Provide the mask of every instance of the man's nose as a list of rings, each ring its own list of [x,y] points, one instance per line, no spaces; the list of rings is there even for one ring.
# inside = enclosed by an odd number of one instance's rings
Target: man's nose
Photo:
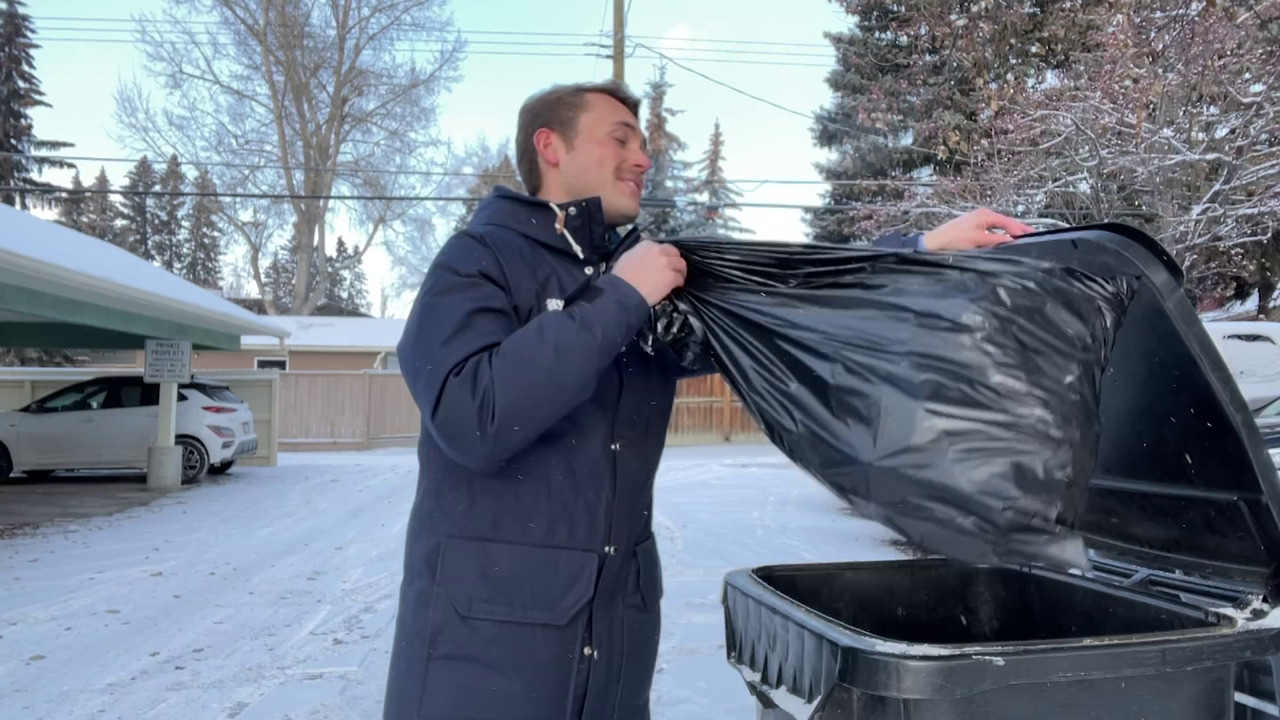
[[[635,154],[632,160],[634,166],[643,172],[647,172],[652,166],[652,161],[648,153],[643,150],[638,150]]]

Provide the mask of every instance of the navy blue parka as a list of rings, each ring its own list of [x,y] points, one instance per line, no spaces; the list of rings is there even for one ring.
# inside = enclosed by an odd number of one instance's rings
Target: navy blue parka
[[[418,490],[410,511],[399,608],[384,707],[384,720],[649,720],[649,695],[660,635],[661,565],[652,530],[653,485],[681,372],[674,355],[660,346],[650,355],[634,339],[651,314],[641,293],[608,271],[618,241],[597,197],[556,205],[500,187],[479,204],[467,227],[449,239],[429,268],[398,348],[401,371],[422,415]],[[878,244],[907,246],[915,241],[904,236]]]

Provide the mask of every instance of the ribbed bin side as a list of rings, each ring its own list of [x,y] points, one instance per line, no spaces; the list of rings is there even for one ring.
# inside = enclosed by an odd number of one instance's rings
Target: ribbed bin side
[[[733,585],[727,585],[725,589],[726,650],[729,661],[760,675],[761,684],[774,689],[784,689],[808,703],[823,696],[836,684],[840,652],[839,646],[821,635],[802,626]]]

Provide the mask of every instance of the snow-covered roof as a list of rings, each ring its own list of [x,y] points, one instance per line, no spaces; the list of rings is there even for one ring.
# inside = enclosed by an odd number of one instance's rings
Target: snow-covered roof
[[[9,206],[0,204],[0,284],[24,288],[126,313],[159,322],[175,322],[237,336],[256,334],[273,337],[286,337],[289,331],[271,319],[254,314],[117,246]],[[40,321],[46,319],[34,314],[25,319]]]
[[[1280,323],[1259,321],[1212,321],[1203,323],[1251,406],[1280,396]]]
[[[290,331],[290,336],[283,346],[292,351],[357,351],[394,352],[404,331],[406,319],[329,316],[296,316],[280,315],[272,318]],[[282,345],[273,338],[260,336],[242,337],[242,347],[246,349],[277,349]]]

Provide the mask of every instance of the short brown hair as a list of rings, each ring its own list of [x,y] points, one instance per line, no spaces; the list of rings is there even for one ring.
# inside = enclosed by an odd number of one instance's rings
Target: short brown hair
[[[542,179],[538,161],[538,154],[534,144],[534,135],[540,128],[548,128],[562,135],[571,145],[585,104],[586,95],[593,93],[603,94],[613,98],[622,104],[639,119],[640,100],[625,85],[614,80],[604,82],[557,85],[529,97],[522,106],[518,114],[516,153],[517,166],[524,186],[529,195],[536,195],[541,189]]]

